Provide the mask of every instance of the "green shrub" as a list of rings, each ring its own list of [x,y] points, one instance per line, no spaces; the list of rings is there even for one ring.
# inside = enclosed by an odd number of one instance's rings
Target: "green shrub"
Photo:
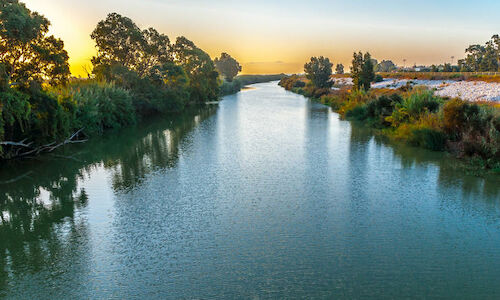
[[[349,119],[360,121],[366,120],[368,116],[367,109],[366,105],[357,105],[352,108],[345,111],[345,117]]]
[[[299,80],[295,82],[293,87],[297,88],[301,88],[306,86],[306,83],[302,81]]]
[[[434,96],[432,91],[426,90],[416,90],[416,91],[409,93],[403,100],[401,104],[406,110],[410,117],[416,118],[425,111],[434,112],[438,110],[440,106],[441,102],[440,98]]]
[[[384,79],[383,79],[382,75],[378,74],[375,76],[374,82],[376,83],[381,82],[383,82]]]
[[[102,133],[105,129],[115,129],[136,123],[136,113],[130,93],[124,89],[119,87],[112,83],[99,82],[93,81],[82,81],[72,83],[66,87],[52,91],[54,95],[58,95],[60,102],[73,102],[76,107],[76,114],[73,126],[74,129],[85,128],[85,132],[88,134]]]
[[[241,82],[237,79],[236,79],[231,82],[225,81],[224,80],[220,88],[220,95],[222,96],[234,94],[240,91],[242,87],[242,86]]]
[[[379,97],[367,103],[367,107],[368,115],[371,117],[386,117],[391,115],[393,110],[396,105],[401,103],[402,99],[398,94],[394,94],[390,96],[384,95]]]

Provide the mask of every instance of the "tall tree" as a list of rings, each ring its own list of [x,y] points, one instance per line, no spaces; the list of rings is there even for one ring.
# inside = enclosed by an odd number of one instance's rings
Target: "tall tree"
[[[175,62],[183,67],[189,79],[189,87],[191,100],[198,103],[202,103],[206,101],[213,101],[217,99],[219,91],[218,72],[216,71],[214,63],[208,54],[199,48],[191,41],[184,37],[178,37],[175,44],[173,46],[173,55]]]
[[[214,62],[216,67],[220,74],[222,74],[228,82],[232,82],[234,78],[242,69],[241,65],[233,58],[228,54],[226,53],[222,53],[220,58],[216,58]]]
[[[115,65],[120,65],[125,67],[130,70],[137,72],[140,77],[144,77],[153,67],[167,63],[172,61],[171,45],[168,36],[158,33],[155,29],[151,28],[143,31],[130,19],[115,13],[110,13],[105,20],[99,22],[97,26],[90,36],[95,41],[98,55],[92,58],[95,73],[105,74],[108,67]]]
[[[383,60],[383,61],[376,65],[376,67],[375,71],[378,72],[391,72],[397,69],[397,66],[390,60]]]
[[[354,53],[352,62],[351,71],[351,75],[353,79],[354,88],[358,90],[363,89],[366,91],[370,89],[371,83],[375,79],[375,75],[373,61],[369,53],[364,53],[360,52],[358,53]]]
[[[304,70],[308,79],[312,82],[315,87],[320,88],[328,88],[332,86],[332,82],[330,80],[332,73],[332,69],[333,65],[328,58],[322,57],[311,57],[311,61],[304,65]]]
[[[343,64],[337,64],[336,67],[336,74],[344,74],[344,68]]]
[[[486,72],[493,71],[498,71],[500,66],[500,39],[498,35],[494,35],[485,45],[473,45],[469,46],[466,50],[466,58],[460,61],[459,65],[462,71]]]
[[[27,85],[31,82],[48,82],[51,84],[58,84],[66,82],[70,74],[68,60],[68,55],[64,48],[64,44],[61,40],[47,34],[49,29],[50,23],[46,18],[35,12],[30,11],[25,5],[17,0],[0,0],[0,63],[4,65],[5,76],[10,84],[19,85]]]

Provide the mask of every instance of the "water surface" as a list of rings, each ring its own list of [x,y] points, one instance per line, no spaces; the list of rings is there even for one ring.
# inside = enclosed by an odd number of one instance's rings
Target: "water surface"
[[[180,116],[151,120],[137,127],[121,131],[34,161],[3,163],[0,174],[0,297],[33,299],[261,298],[313,298],[434,297],[500,298],[500,181],[498,177],[480,178],[465,175],[453,168],[454,161],[442,154],[404,146],[386,144],[365,129],[341,120],[328,108],[281,89],[276,83],[266,83],[225,98],[219,106],[193,110]]]

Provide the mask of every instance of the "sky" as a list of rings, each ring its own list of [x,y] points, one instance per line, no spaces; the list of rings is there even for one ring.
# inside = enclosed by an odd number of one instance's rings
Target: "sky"
[[[293,73],[302,72],[304,63],[312,56],[327,56],[334,63],[343,63],[347,70],[354,51],[369,51],[377,60],[389,59],[401,66],[406,59],[406,65],[439,64],[452,61],[451,57],[462,58],[468,45],[485,43],[494,34],[500,34],[500,0],[380,0],[376,1],[370,0],[251,0],[45,0],[21,0],[29,8],[42,14],[51,21],[50,33],[62,39],[70,56],[71,71],[76,76],[85,76],[85,70],[91,66],[90,59],[96,52],[90,34],[100,20],[105,19],[108,13],[116,12],[132,19],[143,29],[152,27],[169,36],[173,42],[177,36],[186,36],[214,58],[222,52],[227,52],[239,61],[245,74]]]

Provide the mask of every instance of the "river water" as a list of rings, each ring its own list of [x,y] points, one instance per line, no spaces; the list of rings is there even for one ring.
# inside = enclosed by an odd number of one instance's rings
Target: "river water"
[[[443,154],[384,142],[366,129],[342,120],[328,108],[286,91],[274,82],[256,85],[236,95],[226,97],[218,106],[196,109],[174,118],[149,120],[137,127],[126,129],[33,161],[3,163],[0,174],[0,298],[44,299],[287,298],[374,298],[431,297],[500,298],[500,178],[496,177],[480,178],[467,175],[454,169],[455,161]]]

